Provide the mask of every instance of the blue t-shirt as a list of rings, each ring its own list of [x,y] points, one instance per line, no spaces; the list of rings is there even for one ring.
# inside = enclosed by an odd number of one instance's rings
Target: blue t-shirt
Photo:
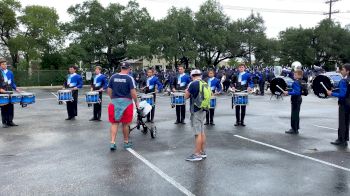
[[[132,99],[130,91],[133,89],[135,89],[135,83],[133,77],[129,76],[130,75],[118,74],[114,74],[110,79],[108,87],[111,89],[112,89],[112,98],[127,98]]]
[[[198,107],[194,105],[194,99],[197,98],[198,95],[200,91],[200,84],[198,80],[196,80],[192,82],[189,85],[188,90],[191,96],[190,97],[190,109],[191,113],[196,112],[200,110],[200,108],[198,108]]]

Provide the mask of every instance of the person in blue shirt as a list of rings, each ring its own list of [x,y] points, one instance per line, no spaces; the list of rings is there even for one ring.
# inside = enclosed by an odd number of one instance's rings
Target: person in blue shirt
[[[151,94],[152,92],[154,99],[154,104],[156,101],[156,85],[157,87],[158,92],[161,92],[163,88],[163,87],[162,83],[159,80],[154,74],[154,70],[153,68],[149,68],[147,71],[147,75],[146,86],[144,89],[146,94]],[[151,112],[147,115],[147,122],[154,123],[155,107],[153,104]]]
[[[343,78],[339,83],[339,92],[333,92],[329,90],[327,93],[329,96],[333,96],[338,98],[339,112],[339,117],[338,122],[339,120],[338,135],[338,139],[335,141],[330,143],[334,145],[346,147],[348,145],[349,137],[349,123],[350,107],[349,103],[347,103],[346,99],[349,99],[350,89],[348,89],[350,80],[350,64],[344,64],[340,72],[342,74]]]
[[[196,161],[200,161],[208,157],[205,151],[206,141],[205,128],[204,123],[206,112],[202,109],[196,106],[200,105],[196,102],[196,100],[200,92],[200,82],[202,74],[200,70],[192,70],[191,73],[191,77],[193,81],[188,85],[188,88],[185,93],[185,97],[186,99],[190,99],[191,126],[194,133],[195,139],[195,146],[194,153],[190,155],[190,156],[186,158],[186,161],[190,161],[192,162]]]
[[[294,72],[294,76],[295,80],[292,85],[292,90],[288,92],[289,91],[283,91],[284,95],[290,95],[291,97],[291,129],[285,132],[285,133],[290,134],[299,134],[299,131],[298,131],[300,128],[299,124],[300,122],[300,111],[302,100],[302,89],[301,80],[303,76],[303,71],[301,70],[297,70],[295,71]]]
[[[133,113],[134,109],[133,102],[134,102],[137,109],[139,109],[139,106],[134,78],[129,75],[128,74],[131,68],[131,64],[124,62],[120,64],[121,71],[115,74],[110,78],[108,86],[107,93],[111,100],[111,102],[108,107],[109,121],[111,123],[110,132],[111,141],[110,144],[110,150],[114,152],[117,148],[116,143],[116,139],[119,125],[122,124],[122,130],[124,138],[124,149],[130,148],[134,147],[131,141],[129,141],[130,125],[133,119]]]
[[[187,87],[191,81],[191,79],[186,73],[185,75],[185,70],[183,65],[179,65],[178,68],[178,73],[177,77],[174,78],[172,86],[172,92],[180,91],[184,91],[188,88]],[[185,105],[176,105],[176,113],[177,119],[175,122],[175,124],[180,124],[178,123],[185,124],[184,120],[185,120],[186,107],[186,103]]]
[[[206,81],[211,89],[212,93],[216,95],[221,93],[222,91],[222,87],[221,83],[219,79],[215,78],[215,74],[214,70],[209,70],[208,74],[208,78]],[[206,121],[205,125],[209,125],[209,124],[213,126],[215,125],[213,119],[214,118],[215,108],[211,108],[212,109],[208,109],[210,110],[206,112]]]
[[[245,71],[246,67],[246,65],[244,64],[240,64],[238,67],[239,72],[235,75],[234,76],[232,80],[232,86],[230,90],[231,91],[233,92],[238,91],[242,92],[245,91],[251,92],[253,87],[254,87],[254,83],[251,79],[251,74],[250,74]],[[246,126],[244,122],[246,111],[246,106],[235,106],[236,116],[236,121],[235,126]]]
[[[102,68],[101,66],[96,66],[95,69],[95,75],[93,78],[91,86],[91,91],[97,91],[99,92],[99,96],[100,102],[98,103],[93,104],[93,117],[89,120],[92,121],[101,121],[102,103],[102,93],[107,89],[108,85],[107,77],[105,75],[101,74]]]
[[[77,106],[78,102],[78,89],[81,89],[83,86],[83,81],[81,76],[76,73],[77,69],[77,67],[73,65],[69,67],[69,73],[71,73],[67,76],[67,80],[64,85],[64,88],[72,90],[73,101],[68,101],[67,104],[67,108],[68,118],[65,120],[74,120],[75,118],[78,114]]]
[[[15,90],[16,92],[20,92],[15,83],[14,78],[12,71],[8,70],[7,67],[7,63],[6,59],[2,58],[0,58],[1,72],[1,78],[0,83],[1,81],[0,93],[4,94],[7,91],[11,91]],[[10,103],[9,104],[2,106],[1,107],[1,112],[3,128],[7,128],[13,126],[19,126],[13,122],[14,114],[14,105]]]

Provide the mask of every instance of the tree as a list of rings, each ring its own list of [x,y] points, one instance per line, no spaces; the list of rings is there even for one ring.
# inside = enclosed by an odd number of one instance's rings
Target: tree
[[[111,67],[118,65],[120,61],[129,58],[133,58],[150,55],[149,48],[147,44],[147,38],[143,38],[146,25],[150,24],[151,19],[146,9],[140,9],[138,4],[134,1],[130,1],[126,7],[123,6],[117,3],[112,3],[106,9],[96,0],[90,0],[73,6],[68,9],[68,13],[73,16],[73,21],[67,24],[66,24],[69,34],[73,36],[74,45],[79,44],[81,48],[87,53],[88,58],[82,59],[87,63],[98,62],[102,64]]]
[[[327,19],[320,22],[318,26],[314,30],[314,34],[315,38],[314,39],[313,46],[316,51],[316,56],[317,62],[321,64],[333,63],[338,63],[345,62],[349,60],[349,56],[350,34],[347,30],[342,28],[339,24]]]
[[[198,12],[195,15],[195,30],[196,34],[195,38],[198,46],[198,52],[201,60],[205,65],[210,66],[216,66],[223,60],[235,57],[228,51],[227,46],[227,37],[235,35],[229,35],[228,26],[229,28],[229,18],[223,13],[223,9],[217,1],[213,0],[207,0],[200,8]]]
[[[245,19],[242,19],[238,20],[238,27],[239,25],[241,35],[240,38],[242,42],[245,53],[243,53],[243,58],[248,59],[249,64],[252,64],[252,57],[257,51],[258,53],[258,58],[262,57],[262,55],[259,56],[259,51],[261,55],[263,51],[263,50],[267,48],[268,42],[265,33],[264,21],[260,14],[255,15],[253,13]],[[257,48],[261,46],[261,49]]]
[[[12,41],[14,37],[15,37],[18,31],[18,24],[16,12],[20,10],[21,6],[21,5],[18,1],[12,0],[1,0],[0,3],[0,44],[3,49],[9,51],[12,60],[12,64],[15,68],[16,67],[19,60],[18,59],[18,43],[16,43]]]
[[[314,64],[316,56],[316,50],[312,47],[312,43],[315,38],[313,31],[313,29],[304,29],[301,27],[297,28],[288,28],[286,31],[282,31],[279,36],[280,38],[281,53],[280,55],[281,59],[281,63],[290,65],[293,61],[300,61],[304,65],[310,65]]]
[[[194,38],[195,34],[194,31],[194,27],[193,12],[188,8],[181,9],[177,9],[174,7],[168,11],[168,15],[162,20],[158,21],[154,26],[154,30],[152,34],[152,44],[154,47],[155,51],[160,57],[164,58],[168,61],[174,63],[175,67],[182,58],[187,66],[188,66],[188,61],[196,59],[197,53],[197,49],[196,44]]]
[[[19,50],[23,52],[26,60],[29,65],[31,60],[40,58],[44,53],[49,53],[57,47],[58,47],[56,40],[60,40],[61,33],[58,21],[59,17],[55,9],[41,6],[27,6],[23,11],[23,15],[19,17],[19,20],[25,29],[23,32],[19,33],[19,34],[14,40],[18,43],[22,43],[19,46]]]
[[[256,63],[271,65],[273,65],[275,62],[276,58],[278,58],[280,49],[279,40],[275,39],[269,39],[265,37],[261,37],[263,38],[257,43],[254,53],[256,61]]]

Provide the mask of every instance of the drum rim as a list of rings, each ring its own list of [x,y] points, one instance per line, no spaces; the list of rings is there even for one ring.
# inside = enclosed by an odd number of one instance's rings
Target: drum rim
[[[238,93],[233,93],[233,95],[246,96],[248,96],[248,93],[244,92],[236,92]]]
[[[141,98],[153,98],[153,95],[142,95]]]
[[[98,92],[86,92],[86,95],[98,95],[100,93]]]
[[[19,93],[23,96],[25,96],[36,95],[34,93]]]
[[[181,92],[175,92],[177,93],[173,93],[172,95],[177,96],[184,96],[186,94]]]
[[[69,92],[67,93],[72,92],[72,90],[66,89],[64,90],[58,90],[58,93],[66,93]]]

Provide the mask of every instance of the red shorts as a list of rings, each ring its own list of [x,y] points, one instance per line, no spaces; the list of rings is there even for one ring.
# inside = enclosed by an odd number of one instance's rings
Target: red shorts
[[[115,117],[115,113],[114,106],[111,102],[108,106],[108,112],[109,122],[112,123],[125,123],[123,124],[131,123],[133,119],[133,104],[130,104],[125,110],[120,120],[118,121],[116,121]]]

